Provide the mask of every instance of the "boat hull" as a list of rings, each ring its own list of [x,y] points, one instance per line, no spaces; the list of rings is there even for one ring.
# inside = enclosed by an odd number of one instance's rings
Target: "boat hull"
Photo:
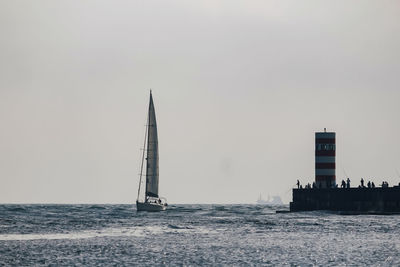
[[[137,211],[147,211],[152,212],[165,211],[167,206],[166,204],[151,203],[145,202],[147,203],[137,202],[136,201]]]

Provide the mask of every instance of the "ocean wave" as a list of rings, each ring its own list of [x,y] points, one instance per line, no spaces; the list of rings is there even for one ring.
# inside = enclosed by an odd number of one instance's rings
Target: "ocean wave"
[[[198,227],[196,228],[188,226],[181,226],[173,224],[169,224],[167,225],[149,225],[137,227],[115,228],[108,228],[97,230],[87,230],[62,233],[38,233],[16,234],[0,234],[0,241],[21,241],[44,240],[66,240],[87,239],[96,238],[119,237],[141,237],[153,235],[159,235],[167,233],[208,233],[213,231],[206,229],[203,227]]]
[[[0,235],[0,241],[10,241],[12,240],[17,241],[40,240],[54,240],[67,239],[71,240],[78,239],[84,239],[102,237],[132,236],[142,236],[144,231],[139,231],[134,229],[110,228],[111,229],[106,229],[98,231],[95,230],[79,231],[68,233],[44,233],[22,234],[4,234]]]
[[[27,210],[27,209],[21,206],[11,206],[7,208],[7,211],[10,212],[26,212]]]

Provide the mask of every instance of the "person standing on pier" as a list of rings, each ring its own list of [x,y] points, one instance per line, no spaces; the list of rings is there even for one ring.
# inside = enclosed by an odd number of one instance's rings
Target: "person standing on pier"
[[[347,188],[350,188],[350,180],[351,179],[347,178]]]

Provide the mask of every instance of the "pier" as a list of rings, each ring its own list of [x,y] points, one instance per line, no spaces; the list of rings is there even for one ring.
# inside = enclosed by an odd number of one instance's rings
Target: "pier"
[[[400,186],[393,186],[395,187],[379,188],[323,188],[319,189],[315,188],[307,189],[293,189],[293,200],[290,204],[290,211],[306,211],[321,210],[338,211],[360,213],[370,213],[383,214],[400,213]]]

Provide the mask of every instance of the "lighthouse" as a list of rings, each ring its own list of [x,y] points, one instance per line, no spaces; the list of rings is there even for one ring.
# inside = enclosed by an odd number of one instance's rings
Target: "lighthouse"
[[[400,186],[387,187],[369,187],[337,188],[336,179],[336,132],[327,132],[325,128],[323,132],[315,132],[315,186],[311,189],[308,187],[304,188],[295,188],[292,190],[293,194],[293,200],[290,204],[290,212],[303,211],[326,210],[338,212],[350,212],[347,214],[400,214]]]
[[[316,132],[315,135],[315,181],[318,188],[330,188],[335,186],[336,184],[336,132],[326,132],[326,127],[323,132]]]

